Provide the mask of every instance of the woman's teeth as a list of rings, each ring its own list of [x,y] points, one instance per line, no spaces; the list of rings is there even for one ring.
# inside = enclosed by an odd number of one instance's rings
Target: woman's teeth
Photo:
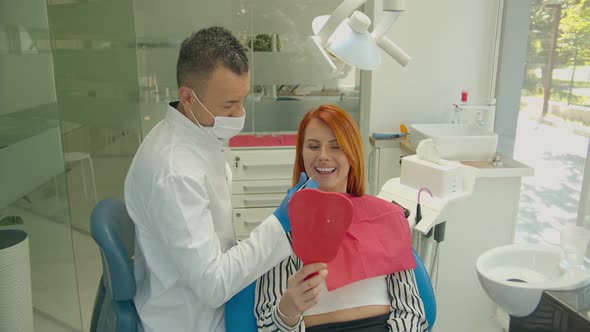
[[[336,168],[315,168],[316,172],[322,174],[328,174],[334,172]]]

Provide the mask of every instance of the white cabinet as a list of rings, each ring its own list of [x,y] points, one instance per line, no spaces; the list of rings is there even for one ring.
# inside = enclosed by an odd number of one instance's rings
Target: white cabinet
[[[281,179],[265,180],[256,180],[250,181],[246,180],[242,181],[234,181],[232,187],[232,194],[260,194],[271,193],[284,192],[291,187],[291,174],[283,176],[288,176],[288,178]]]
[[[291,178],[294,159],[294,148],[267,148],[265,149],[233,149],[230,153],[230,159],[229,163],[233,173],[233,180],[273,180]]]
[[[233,220],[237,238],[241,240],[247,238],[250,232],[262,221],[269,216],[282,201],[291,185],[292,174],[295,155],[294,147],[286,148],[265,148],[259,149],[233,148],[230,153],[228,162],[232,170],[233,177],[232,190]]]
[[[233,208],[233,220],[236,237],[241,240],[248,238],[250,232],[272,213],[273,213],[276,207],[266,208]]]
[[[373,195],[377,195],[380,191],[383,185],[391,178],[399,177],[401,169],[400,160],[401,162],[402,152],[400,148],[400,139],[391,139],[377,140],[371,137],[370,138],[370,150],[368,160],[368,170],[367,174],[368,182],[368,188],[367,193]]]

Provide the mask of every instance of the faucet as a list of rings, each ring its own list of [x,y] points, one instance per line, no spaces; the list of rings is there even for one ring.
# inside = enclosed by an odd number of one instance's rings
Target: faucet
[[[451,123],[455,124],[456,123],[460,123],[460,119],[459,112],[463,111],[463,109],[458,105],[460,104],[452,104],[453,106],[453,116],[451,122]]]
[[[480,110],[476,112],[476,118],[475,122],[476,124],[479,128],[483,128],[485,123],[483,115],[483,112]]]
[[[453,106],[453,116],[452,123],[456,123],[457,124],[461,123],[461,120],[460,113],[466,110],[465,106],[467,106],[464,104],[452,104]]]
[[[494,115],[495,111],[495,103],[488,103],[490,104],[480,105],[457,104],[453,104],[453,115],[451,123],[461,123],[460,113],[466,111],[475,111],[474,123],[477,127],[481,128],[485,128],[487,123],[489,121],[493,122]],[[488,121],[486,120],[486,116],[484,116],[484,111],[492,116],[487,116]],[[491,128],[490,131],[494,131]]]

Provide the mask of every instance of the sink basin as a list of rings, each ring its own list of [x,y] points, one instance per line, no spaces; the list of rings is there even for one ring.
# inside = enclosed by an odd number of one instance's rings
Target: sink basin
[[[449,160],[470,161],[491,160],[497,148],[498,140],[498,135],[494,133],[478,127],[472,124],[411,124],[409,130],[410,134],[409,137],[411,145],[416,148],[421,140],[431,138],[438,146],[441,158]]]
[[[571,271],[564,270],[558,265],[561,259],[559,246],[523,244],[513,244],[495,248],[485,252],[476,260],[476,267],[480,284],[490,298],[510,315],[517,317],[527,316],[536,309],[544,290],[570,290],[585,286],[590,283],[590,272],[587,268],[584,272],[579,270]]]

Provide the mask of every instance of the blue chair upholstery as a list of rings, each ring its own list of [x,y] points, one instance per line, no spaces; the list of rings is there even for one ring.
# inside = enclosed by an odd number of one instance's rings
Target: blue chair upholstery
[[[256,281],[255,281],[231,298],[225,305],[225,318],[226,332],[257,332],[258,330],[254,313]]]
[[[225,306],[225,320],[226,332],[257,332],[256,320],[254,315],[255,295],[255,281],[227,302]],[[428,324],[428,330],[432,330],[436,317],[436,304],[434,291],[432,287],[431,280],[423,263],[416,251],[412,249],[416,262],[415,275],[419,294],[424,304],[425,313]]]
[[[421,298],[423,302],[427,323],[428,321],[428,330],[431,331],[436,319],[436,310],[437,310],[434,290],[432,286],[431,280],[425,267],[421,259],[416,251],[412,248],[413,253],[416,263],[416,267],[414,271],[418,290]]]
[[[136,286],[131,257],[134,250],[135,233],[133,223],[127,212],[125,205],[117,199],[107,198],[98,203],[93,210],[91,216],[91,234],[100,249],[103,272],[98,288],[94,306],[91,324],[91,332],[124,332],[137,331],[140,324],[138,315],[133,301],[136,291]]]

